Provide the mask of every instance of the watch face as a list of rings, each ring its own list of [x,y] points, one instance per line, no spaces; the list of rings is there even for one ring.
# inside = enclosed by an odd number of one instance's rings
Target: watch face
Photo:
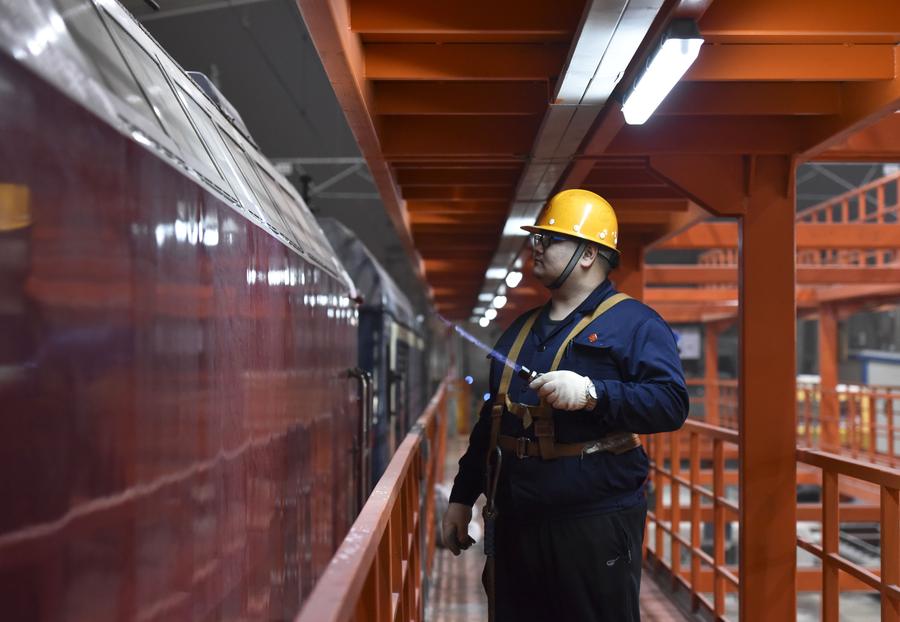
[[[596,400],[597,398],[597,394],[595,385],[591,381],[588,385],[588,393],[592,399]]]

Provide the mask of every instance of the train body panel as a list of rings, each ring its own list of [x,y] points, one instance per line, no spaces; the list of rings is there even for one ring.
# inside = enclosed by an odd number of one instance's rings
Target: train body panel
[[[90,2],[0,2],[0,464],[0,608],[4,620],[263,620],[292,618],[355,517],[350,456],[360,404],[349,370],[357,364],[357,318],[353,287],[308,211],[293,191],[245,137],[218,116],[214,107],[135,24],[126,22],[115,4],[102,16]],[[153,125],[97,81],[102,71],[76,58],[81,44],[69,36],[74,11],[116,42],[115,27],[134,39],[164,71],[162,83],[134,80],[146,97],[178,102],[190,125]],[[67,72],[50,81],[53,56]]]
[[[407,297],[356,235],[340,222],[330,218],[320,218],[320,225],[354,282],[361,298],[359,333],[359,366],[371,375],[376,390],[372,407],[372,419],[365,428],[370,430],[371,462],[367,469],[370,475],[369,487],[373,486],[382,475],[395,449],[423,408],[427,387],[424,378],[424,340],[417,316]]]

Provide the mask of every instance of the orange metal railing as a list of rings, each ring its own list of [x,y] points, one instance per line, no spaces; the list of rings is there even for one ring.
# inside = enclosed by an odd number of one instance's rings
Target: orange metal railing
[[[837,449],[836,444],[823,437],[825,429],[831,426],[838,436],[841,453],[869,461],[895,467],[900,466],[900,431],[895,420],[900,413],[900,388],[871,385],[839,385],[833,389],[822,390],[818,383],[798,383],[797,394],[798,441],[806,447],[833,450]],[[820,407],[823,399],[834,399],[839,407],[832,410],[837,413],[837,420],[823,416]]]
[[[445,379],[423,414],[402,442],[352,527],[294,622],[345,622],[351,620],[369,620],[375,622],[423,620],[426,582],[433,561],[436,534],[434,484],[442,479],[446,441],[448,389],[452,381]]]
[[[849,223],[900,224],[900,173],[894,173],[812,206],[797,213],[797,222],[810,223]],[[797,266],[843,265],[848,266],[884,266],[900,262],[900,255],[897,250],[890,249],[868,250],[842,250],[820,249],[797,251]],[[735,266],[738,261],[738,249],[711,249],[698,256],[698,264],[712,266]]]
[[[828,450],[871,462],[900,468],[900,426],[896,423],[900,415],[900,387],[842,384],[823,392],[818,382],[797,382],[797,430],[798,444],[805,447]],[[702,378],[691,378],[686,381],[691,393],[691,418],[737,431],[738,396],[736,380],[724,379],[708,382]],[[821,403],[823,398],[835,400],[838,407],[831,410],[838,415],[830,418],[822,415]],[[834,441],[827,438],[826,431],[829,426],[834,430]]]
[[[680,432],[650,436],[645,440],[651,460],[652,497],[648,517],[648,530],[653,531],[653,538],[645,539],[647,560],[670,570],[674,586],[681,585],[691,593],[693,610],[704,608],[718,619],[725,619],[725,593],[739,589],[737,569],[726,564],[726,523],[738,520],[738,504],[726,495],[726,485],[736,485],[735,471],[726,471],[726,445],[737,446],[739,441],[736,431],[688,420]],[[704,524],[712,525],[711,546],[704,547],[702,529]],[[684,437],[688,438],[687,477],[682,469]],[[682,505],[682,489],[691,497],[687,508]],[[686,521],[689,526],[689,536],[682,535],[682,526]],[[711,463],[706,467],[707,457],[711,455]],[[683,557],[689,559],[685,568]]]
[[[645,556],[652,567],[667,571],[675,588],[687,589],[695,612],[702,609],[721,621],[737,609],[737,600],[726,600],[740,591],[741,577],[736,555],[728,555],[729,549],[736,550],[738,530],[740,519],[736,449],[740,441],[737,431],[694,421],[688,421],[679,432],[649,436],[645,440],[651,463],[652,488]],[[900,471],[821,451],[797,448],[798,482],[822,484],[822,502],[796,504],[798,521],[822,524],[822,545],[808,538],[798,537],[798,547],[821,560],[821,567],[798,566],[796,590],[803,593],[821,593],[824,620],[837,620],[838,602],[841,591],[874,592],[881,595],[882,620],[899,621],[900,609],[900,514],[898,507]],[[864,567],[839,554],[837,544],[839,525],[862,522],[880,523],[880,567]],[[838,477],[855,480],[859,486],[880,489],[880,504],[840,502],[843,491],[850,489]]]
[[[881,621],[900,622],[900,529],[900,473],[895,469],[869,464],[824,452],[797,448],[798,462],[821,469],[822,477],[822,536],[820,544],[798,537],[798,546],[821,561],[822,620],[836,622],[839,618],[840,593],[842,589],[841,572],[845,573],[881,595]],[[839,480],[842,475],[880,486],[880,575],[853,562],[840,554],[838,546],[840,525]]]

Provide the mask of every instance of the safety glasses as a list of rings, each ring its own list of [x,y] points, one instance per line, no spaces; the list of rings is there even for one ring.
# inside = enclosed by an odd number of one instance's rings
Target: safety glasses
[[[547,233],[532,233],[529,235],[529,239],[532,249],[536,250],[539,245],[545,251],[555,242],[559,242],[570,241],[571,238],[564,236]]]

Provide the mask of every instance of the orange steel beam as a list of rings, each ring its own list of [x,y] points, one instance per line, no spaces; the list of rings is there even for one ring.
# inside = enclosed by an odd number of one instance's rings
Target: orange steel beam
[[[529,152],[539,121],[528,117],[448,117],[444,118],[423,116],[397,117],[383,117],[381,124],[381,148],[385,157],[409,155],[414,156],[467,155],[502,155],[517,154],[523,159]]]
[[[558,75],[569,47],[564,44],[489,44],[467,43],[437,45],[431,44],[383,43],[371,43],[365,45],[365,75],[368,80],[437,80],[448,81],[471,80],[543,80]]]
[[[516,169],[503,168],[491,169],[487,168],[473,169],[435,169],[400,169],[396,171],[396,178],[398,183],[405,187],[418,186],[499,186],[508,187],[515,184],[520,172]]]
[[[706,44],[702,48],[696,61],[684,76],[682,81],[853,81],[888,80],[894,77],[894,48],[893,44],[851,46],[840,44],[726,44],[718,45]]]
[[[855,133],[877,122],[900,109],[900,45],[894,47],[893,54],[894,74],[888,79],[856,84],[850,83],[842,85],[842,113],[835,118],[825,117],[814,126],[814,140],[801,155],[805,160],[814,157],[826,150],[845,141]]]
[[[682,116],[719,116],[831,115],[841,111],[840,84],[824,82],[758,82],[754,83],[736,82],[682,82],[677,85],[661,104],[654,115],[659,116],[675,115]]]
[[[549,100],[549,86],[544,81],[518,82],[434,82],[425,87],[417,82],[393,81],[380,81],[373,84],[373,100],[376,112],[381,115],[449,115],[473,114],[482,115],[542,115],[546,108]]]
[[[387,213],[410,260],[414,271],[424,281],[422,261],[411,236],[405,205],[400,195],[389,166],[380,153],[379,141],[374,122],[368,111],[373,108],[371,93],[364,79],[365,63],[362,44],[358,36],[349,29],[350,20],[347,3],[342,0],[298,0],[298,6],[343,110],[351,130],[364,156]],[[425,281],[426,292],[429,286]]]
[[[503,200],[508,198],[514,189],[510,186],[472,186],[468,185],[450,186],[415,186],[405,186],[402,191],[403,196],[408,200],[464,201],[477,200]]]
[[[844,2],[823,2],[819,0],[755,0],[751,3],[744,0],[716,0],[699,21],[700,32],[708,42],[737,41],[747,43],[775,42],[785,40],[792,42],[881,43],[900,43],[900,10],[895,0],[872,0],[851,4]]]
[[[814,159],[820,161],[859,161],[882,162],[891,161],[900,159],[900,114],[889,114],[877,122],[861,130],[850,135],[842,142],[831,147],[827,150],[818,154]]]
[[[567,0],[553,3],[531,2],[522,2],[515,0],[495,0],[488,6],[478,0],[457,0],[451,3],[438,2],[425,5],[416,0],[351,0],[351,26],[355,31],[366,34],[418,33],[431,35],[477,33],[484,35],[539,35],[543,37],[561,37],[567,40],[572,34],[579,21],[584,5],[583,1]]]
[[[821,285],[840,284],[891,284],[900,283],[900,267],[884,266],[817,266],[807,267],[797,266],[797,284],[817,284]],[[737,284],[738,267],[691,265],[672,265],[652,264],[645,267],[644,272],[647,283],[653,285],[698,284]]]
[[[818,305],[824,302],[849,301],[855,299],[864,299],[879,300],[900,295],[900,283],[868,285],[849,285],[829,287],[798,287],[795,296],[796,304],[804,308]],[[714,288],[694,287],[647,287],[645,291],[645,300],[649,303],[722,303],[739,300],[738,289],[731,287]]]
[[[462,203],[451,201],[409,201],[407,205],[411,220],[423,214],[472,215],[478,215],[494,213],[505,217],[508,211],[508,201],[470,201]]]
[[[797,249],[822,249],[845,250],[880,249],[900,248],[900,227],[894,224],[858,223],[823,224],[815,223],[798,223],[796,230],[797,238]],[[736,248],[738,244],[738,227],[736,223],[724,222],[704,222],[661,243],[657,248],[676,249],[726,248]]]
[[[619,199],[660,200],[673,199],[678,199],[683,197],[674,189],[663,185],[653,185],[643,186],[629,185],[625,186],[607,185],[596,185],[586,182],[580,187],[596,192],[611,201]]]
[[[677,117],[653,116],[642,126],[627,126],[619,130],[606,149],[606,153],[614,155],[695,154],[787,154],[796,152],[813,141],[815,127],[812,118],[800,117],[767,117],[763,120],[758,117]]]

